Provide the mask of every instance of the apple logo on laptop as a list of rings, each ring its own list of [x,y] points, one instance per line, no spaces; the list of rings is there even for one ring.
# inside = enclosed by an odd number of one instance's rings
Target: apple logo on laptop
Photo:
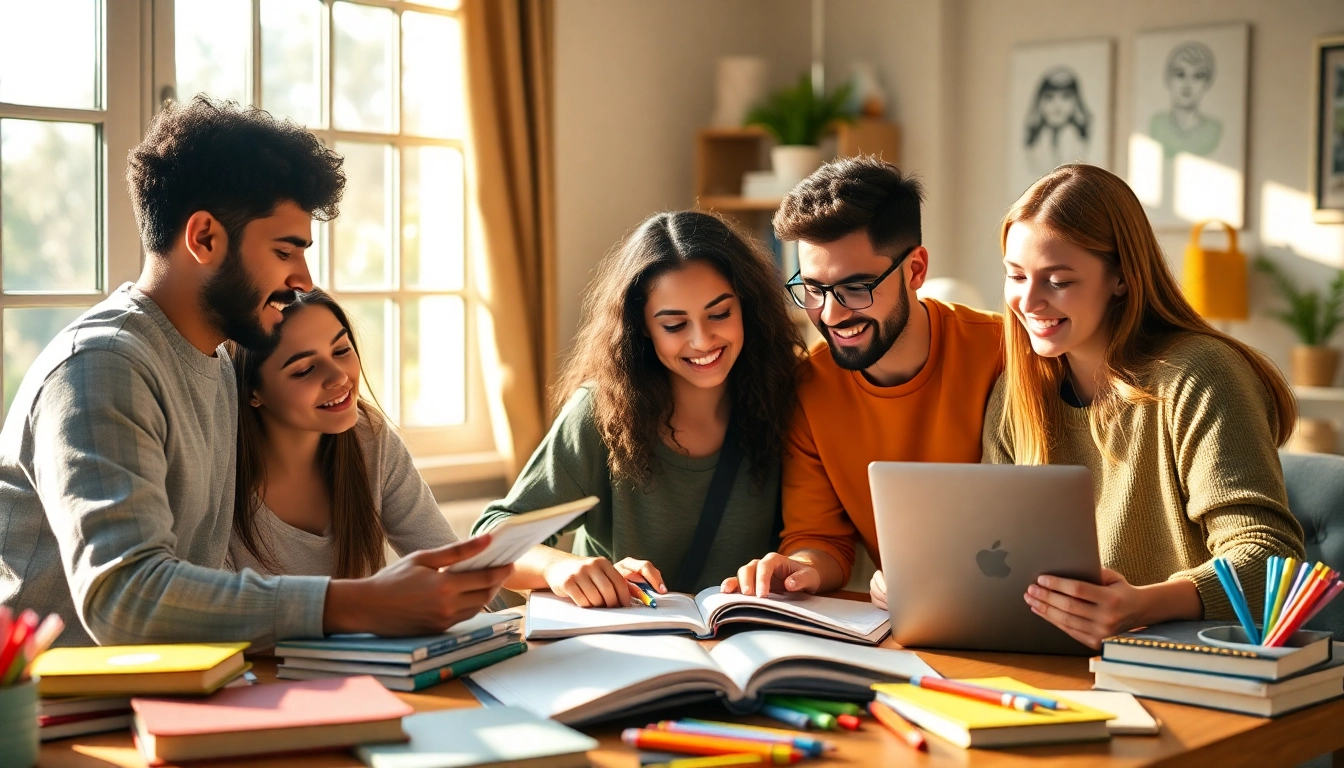
[[[1009,553],[1005,550],[999,549],[1001,542],[997,540],[990,549],[981,549],[976,556],[977,565],[983,574],[990,577],[1003,578],[1008,576],[1011,569],[1006,563],[1006,559]]]

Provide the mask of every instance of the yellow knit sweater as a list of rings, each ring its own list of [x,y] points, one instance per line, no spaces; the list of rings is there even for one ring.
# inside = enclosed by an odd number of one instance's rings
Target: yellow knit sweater
[[[1275,443],[1277,415],[1267,390],[1238,351],[1212,337],[1190,333],[1171,344],[1145,387],[1158,402],[1128,406],[1115,426],[1102,435],[1107,452],[1120,461],[1107,460],[1090,434],[1089,409],[1067,407],[1059,441],[1051,447],[1051,463],[1087,465],[1093,476],[1101,564],[1124,575],[1131,584],[1145,585],[1181,577],[1196,584],[1207,619],[1236,619],[1210,560],[1219,554],[1232,560],[1252,608],[1263,604],[1265,564],[1269,555],[1304,557],[1302,528],[1290,512]],[[999,380],[988,403],[983,438],[984,463],[1014,463],[1011,444],[997,429],[1004,404],[1004,379]]]

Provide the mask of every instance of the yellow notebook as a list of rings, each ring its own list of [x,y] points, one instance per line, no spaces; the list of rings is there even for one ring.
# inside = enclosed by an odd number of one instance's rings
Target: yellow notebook
[[[904,684],[878,684],[873,686],[880,700],[920,727],[963,747],[989,747],[1108,739],[1106,724],[1115,715],[1067,700],[1070,710],[1025,712],[965,697]],[[1004,690],[1055,698],[1045,692],[1009,677],[996,677],[961,680],[967,683]]]
[[[38,678],[39,693],[44,696],[191,693],[207,693],[226,683],[244,669],[243,651],[250,643],[233,643],[136,645],[52,649],[39,656],[32,671]]]

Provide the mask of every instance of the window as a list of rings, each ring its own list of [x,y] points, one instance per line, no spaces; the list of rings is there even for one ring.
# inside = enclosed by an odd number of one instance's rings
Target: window
[[[126,153],[140,138],[139,21],[137,12],[110,17],[102,0],[0,0],[0,348],[0,374],[5,412],[33,360],[59,330],[122,283],[136,278],[141,265],[139,241],[129,200],[122,190]],[[118,7],[135,5],[109,0]]]

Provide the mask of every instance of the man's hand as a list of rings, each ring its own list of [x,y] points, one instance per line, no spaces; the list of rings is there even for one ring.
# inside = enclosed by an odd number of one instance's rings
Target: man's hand
[[[888,610],[887,595],[887,590],[884,576],[882,570],[876,570],[870,582],[870,598],[873,604],[878,608],[884,610]]]
[[[821,577],[816,567],[777,553],[771,553],[760,559],[755,559],[738,569],[738,576],[725,579],[720,590],[725,593],[740,591],[745,595],[767,596],[773,591],[780,591],[816,593],[821,585]]]
[[[549,564],[543,573],[547,586],[557,595],[568,598],[580,607],[602,607],[613,608],[630,606],[631,598],[638,599],[640,588],[627,580],[625,574],[606,558],[566,555]],[[630,563],[644,562],[627,559],[620,564],[628,568],[627,573],[644,572],[637,568],[629,568]],[[652,572],[657,576],[657,583],[650,582],[656,589],[663,585],[661,577],[654,568]]]
[[[410,636],[437,633],[478,613],[495,596],[503,581],[512,573],[513,565],[460,573],[448,573],[442,569],[473,556],[485,549],[491,537],[485,535],[437,549],[414,552],[374,575],[366,578],[331,580],[324,607],[323,629],[328,633],[370,632],[386,636]]]

